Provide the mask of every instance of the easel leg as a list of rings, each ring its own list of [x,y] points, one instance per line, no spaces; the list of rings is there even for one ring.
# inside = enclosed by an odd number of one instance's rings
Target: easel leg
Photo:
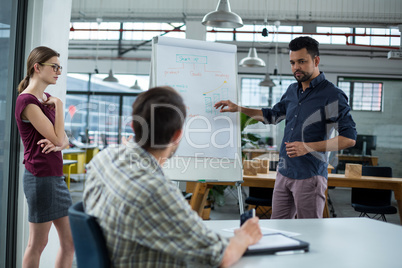
[[[244,206],[242,197],[241,182],[236,182],[236,184],[238,195],[238,199],[239,205],[240,215],[244,213]]]
[[[212,186],[205,183],[197,183],[192,197],[191,198],[190,205],[193,210],[197,212],[200,217],[202,216],[203,209],[205,205],[206,200],[208,196],[209,190]]]

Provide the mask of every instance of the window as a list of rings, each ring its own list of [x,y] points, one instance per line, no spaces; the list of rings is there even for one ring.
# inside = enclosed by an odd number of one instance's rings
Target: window
[[[123,24],[123,29],[125,30],[123,33],[123,40],[149,40],[156,36],[164,34],[168,31],[170,31],[165,35],[169,37],[180,38],[185,38],[185,25],[179,29],[182,31],[172,31],[176,27],[180,27],[183,23],[155,23],[137,22],[131,23],[128,22]]]
[[[185,26],[181,23],[156,23],[134,22],[123,23],[123,31],[122,40],[149,40],[156,36],[163,34],[170,37],[181,38],[185,38]],[[75,30],[70,31],[70,40],[119,40],[121,24],[120,22],[103,22],[99,23],[95,22],[75,22],[70,24],[70,28]],[[180,31],[174,30],[175,27],[180,27]]]
[[[338,78],[338,87],[342,89],[349,98],[349,104],[353,111],[382,111],[383,84],[382,82],[348,81],[341,81],[345,78]]]
[[[0,123],[0,216],[0,267],[17,267],[16,260],[17,252],[21,246],[17,240],[18,207],[19,195],[18,185],[22,183],[19,179],[19,168],[21,164],[20,157],[20,146],[21,141],[15,121],[13,110],[17,96],[16,89],[20,80],[24,75],[25,52],[23,43],[25,34],[26,9],[21,7],[25,7],[26,3],[19,3],[25,1],[1,0],[0,17],[0,82]]]
[[[70,31],[70,39],[75,40],[118,40],[120,35],[119,31],[120,27],[120,22],[104,22],[100,23],[92,22],[77,22],[75,23],[71,23],[70,28],[74,28],[74,31]]]
[[[120,137],[132,135],[131,124],[131,120],[132,104],[141,90],[130,88],[134,83],[137,80],[140,87],[144,90],[148,88],[149,80],[149,76],[137,75],[114,75],[120,82],[114,83],[101,81],[107,74],[83,74],[69,73],[67,77],[66,111],[65,126],[66,131],[70,139],[85,143],[96,143],[101,149],[108,145],[120,143]]]
[[[398,29],[380,28],[356,28],[356,34],[358,34],[365,35],[363,34],[372,35],[379,35],[377,36],[356,36],[355,38],[355,42],[356,44],[360,44],[378,46],[399,46],[400,44],[400,33]],[[391,35],[396,35],[399,37],[391,37]]]
[[[206,40],[215,42],[216,41],[233,41],[234,39],[234,35],[229,29],[221,28],[217,28],[209,27],[208,25],[207,29]],[[253,39],[252,34],[249,34],[252,37],[246,41],[252,41]]]
[[[353,33],[353,28],[343,27],[317,27],[316,30],[317,33],[331,33],[336,35],[315,35],[311,36],[316,39],[319,43],[324,44],[340,44],[345,45],[346,43],[346,36],[340,34],[348,34]]]
[[[279,77],[273,78],[273,82],[277,85],[274,87],[269,88],[259,86],[259,84],[263,79],[262,75],[261,77],[245,77],[241,78],[241,103],[243,106],[252,107],[258,108],[271,107],[280,101],[281,97],[285,92],[290,84],[295,82],[294,78],[287,77],[281,78]]]
[[[231,41],[250,42],[254,40],[257,42],[275,42],[276,40],[275,36],[276,28],[274,25],[245,25],[239,29],[236,29],[234,33],[231,29],[216,28],[212,27],[207,27],[206,41]],[[301,26],[288,26],[284,25],[279,27],[277,31],[282,33],[278,35],[278,42],[283,42],[287,43],[298,36],[302,35],[303,27]],[[262,32],[263,28],[267,28],[269,33],[267,37],[262,36]],[[257,32],[253,38],[253,31]],[[301,33],[299,34],[293,34],[295,33]],[[285,33],[289,32],[289,34]]]
[[[242,105],[252,107],[256,106],[258,107],[267,106],[268,104],[269,88],[265,87],[260,87],[258,84],[264,79],[256,78],[242,78],[241,81],[241,101]]]

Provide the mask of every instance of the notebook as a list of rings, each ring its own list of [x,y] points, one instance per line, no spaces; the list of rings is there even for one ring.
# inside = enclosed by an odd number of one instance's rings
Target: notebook
[[[254,245],[249,246],[244,255],[269,254],[276,254],[280,255],[282,253],[303,253],[309,251],[309,243],[281,234],[271,234],[267,235],[264,235],[258,243]]]

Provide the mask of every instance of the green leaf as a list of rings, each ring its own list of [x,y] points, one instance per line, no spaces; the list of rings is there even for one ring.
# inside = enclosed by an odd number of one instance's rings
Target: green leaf
[[[243,138],[252,142],[253,143],[257,143],[261,138],[262,137],[258,134],[250,133],[243,133],[242,136]]]
[[[255,124],[259,122],[258,121],[248,116],[243,113],[240,113],[241,132],[243,132],[244,129],[249,125]]]

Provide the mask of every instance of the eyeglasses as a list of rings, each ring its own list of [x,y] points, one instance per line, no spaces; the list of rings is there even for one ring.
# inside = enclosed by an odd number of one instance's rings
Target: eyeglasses
[[[57,65],[59,64],[44,63],[39,63],[39,64],[47,66],[52,66],[54,72],[56,72],[56,73],[60,70],[61,73],[62,71],[62,66]]]

